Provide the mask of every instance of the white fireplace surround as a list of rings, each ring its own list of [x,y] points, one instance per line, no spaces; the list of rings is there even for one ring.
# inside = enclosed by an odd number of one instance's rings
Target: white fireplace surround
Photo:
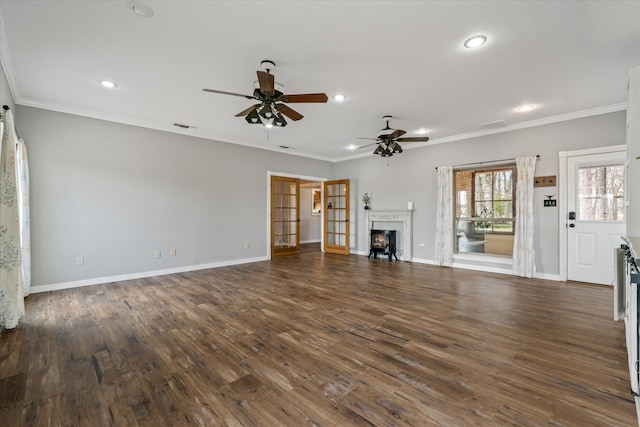
[[[373,225],[376,222],[391,222],[402,223],[402,239],[403,245],[402,250],[401,259],[405,261],[412,261],[412,251],[413,245],[412,241],[413,231],[413,210],[365,210],[365,218],[367,226],[367,236],[370,236],[371,229],[375,229]]]

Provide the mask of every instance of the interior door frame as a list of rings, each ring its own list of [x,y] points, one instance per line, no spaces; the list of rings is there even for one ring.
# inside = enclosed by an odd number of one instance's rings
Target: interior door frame
[[[323,182],[328,180],[328,178],[324,178],[301,175],[281,172],[267,171],[267,186],[266,190],[267,194],[266,198],[267,202],[267,210],[266,221],[267,225],[266,230],[266,246],[267,260],[272,260],[271,251],[271,176],[278,176],[290,178],[295,178],[301,180]],[[324,209],[321,210],[321,250],[324,252]],[[322,201],[325,193],[321,193],[321,199]]]
[[[567,199],[568,193],[568,159],[572,157],[623,152],[626,154],[627,149],[626,145],[616,145],[586,149],[559,152],[558,198],[558,203],[559,207],[558,211],[559,251],[559,281],[568,281],[568,230],[567,226],[568,208],[568,203]],[[625,184],[625,193],[624,197],[626,205],[627,197]]]

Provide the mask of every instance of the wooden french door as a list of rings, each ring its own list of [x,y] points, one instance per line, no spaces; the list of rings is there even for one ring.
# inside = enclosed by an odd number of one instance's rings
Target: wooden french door
[[[299,252],[299,229],[300,225],[299,218],[299,180],[294,178],[275,176],[271,176],[271,258],[282,256],[295,255]]]
[[[345,180],[325,181],[324,184],[324,248],[325,252],[341,254],[349,254],[349,239],[350,235],[349,218],[350,214],[349,205],[349,179]]]

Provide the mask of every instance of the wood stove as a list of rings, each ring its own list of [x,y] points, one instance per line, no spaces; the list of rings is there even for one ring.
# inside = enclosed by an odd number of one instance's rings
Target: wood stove
[[[368,257],[369,259],[373,253],[375,259],[378,253],[382,253],[383,255],[388,256],[389,261],[392,261],[393,256],[397,261],[396,251],[396,230],[376,230],[372,229],[370,232],[370,251]]]

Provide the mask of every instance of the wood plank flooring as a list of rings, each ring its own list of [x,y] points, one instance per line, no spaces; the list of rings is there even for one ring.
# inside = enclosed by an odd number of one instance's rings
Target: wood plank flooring
[[[27,318],[17,329],[0,333],[0,424],[4,426],[352,426],[637,426],[626,364],[623,323],[612,321],[612,292],[610,288],[522,278],[377,259],[307,252],[298,256],[257,263],[32,295],[27,298]]]

